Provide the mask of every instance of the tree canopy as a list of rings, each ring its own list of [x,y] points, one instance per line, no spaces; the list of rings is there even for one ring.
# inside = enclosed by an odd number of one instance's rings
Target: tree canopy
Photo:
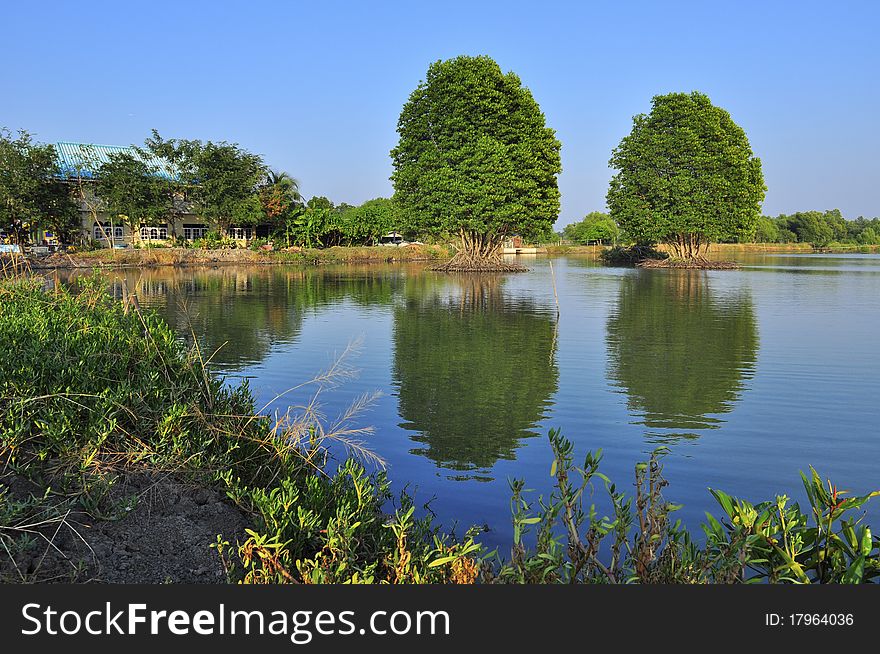
[[[566,225],[563,231],[563,237],[580,245],[586,245],[598,243],[608,244],[615,243],[619,235],[619,231],[617,226],[607,213],[595,211],[589,213],[580,221]]]
[[[187,194],[197,210],[207,221],[217,225],[222,233],[231,225],[256,225],[263,221],[265,216],[258,191],[267,179],[267,169],[260,156],[246,151],[234,143],[176,139],[165,140],[154,130],[153,136],[145,143],[152,153],[165,159],[175,166],[181,182],[188,190]]]
[[[430,64],[425,81],[420,83],[404,105],[397,126],[399,144],[392,150],[394,199],[415,232],[443,237],[452,236],[461,239],[460,253],[483,260],[500,259],[500,247],[505,236],[517,233],[527,238],[550,231],[560,210],[557,176],[561,171],[560,143],[545,123],[545,118],[533,96],[513,72],[503,74],[497,63],[487,56],[462,56]]]
[[[174,205],[173,188],[169,182],[158,175],[156,169],[142,159],[127,152],[109,154],[109,160],[100,167],[97,177],[97,190],[111,216],[119,216],[130,226],[132,233],[137,234],[141,225],[154,225],[168,219]]]
[[[695,258],[712,242],[752,235],[766,191],[760,161],[753,153],[745,133],[724,109],[714,106],[705,94],[694,92],[662,95],[653,97],[651,113],[634,116],[632,132],[623,139],[611,155],[610,166],[618,171],[611,180],[607,201],[611,216],[633,241],[642,246],[663,242],[671,246],[678,257]]]
[[[52,229],[61,234],[71,229],[71,224],[76,222],[76,209],[65,186],[57,177],[58,171],[54,147],[50,145],[40,145],[33,143],[31,136],[27,131],[20,131],[15,135],[4,129],[0,129],[0,227],[18,243],[26,242],[31,231],[37,228]]]

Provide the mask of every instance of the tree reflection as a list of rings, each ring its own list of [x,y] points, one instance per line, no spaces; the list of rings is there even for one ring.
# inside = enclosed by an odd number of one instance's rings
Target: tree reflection
[[[181,337],[190,342],[195,337],[204,358],[223,370],[234,370],[263,361],[275,343],[289,343],[298,338],[304,315],[348,298],[359,305],[389,304],[401,277],[380,269],[371,271],[352,266],[344,269],[280,268],[265,266],[219,266],[215,268],[201,268],[184,275],[171,267],[119,273],[111,280],[115,291],[120,297],[123,282],[130,293],[136,293],[143,307],[157,311]]]
[[[627,392],[629,411],[639,414],[647,427],[671,430],[661,435],[667,437],[693,436],[691,431],[718,427],[721,420],[715,416],[731,411],[753,371],[758,348],[756,321],[750,295],[743,290],[722,295],[712,292],[705,272],[685,270],[658,271],[640,270],[623,278],[617,308],[607,323],[607,342],[609,353],[609,377]]]
[[[521,439],[536,435],[532,428],[540,421],[557,387],[558,375],[553,349],[555,323],[550,309],[538,307],[529,299],[512,297],[503,292],[503,277],[487,275],[450,277],[434,275],[423,275],[408,279],[403,301],[395,308],[393,336],[394,346],[394,379],[399,391],[399,411],[413,440],[424,445],[414,451],[434,461],[440,467],[464,472],[463,478],[490,479],[491,468],[500,459],[513,459]]]

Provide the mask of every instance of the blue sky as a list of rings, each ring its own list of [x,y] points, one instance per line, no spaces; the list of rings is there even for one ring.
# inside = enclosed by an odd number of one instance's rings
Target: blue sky
[[[663,92],[700,90],[729,112],[746,131],[763,165],[768,189],[765,214],[840,207],[846,217],[880,215],[880,129],[876,126],[880,95],[880,54],[875,42],[880,6],[872,2],[433,2],[153,2],[11,3],[1,11],[5,27],[0,46],[4,70],[0,85],[0,126],[31,131],[43,142],[66,140],[116,144],[141,143],[154,127],[164,136],[231,141],[262,155],[273,168],[287,171],[300,180],[303,193],[354,204],[391,193],[389,150],[397,143],[396,122],[401,107],[432,61],[462,54],[486,54],[519,75],[533,93],[563,145],[561,226],[604,206],[610,151],[631,128],[631,116],[649,110],[651,96]]]

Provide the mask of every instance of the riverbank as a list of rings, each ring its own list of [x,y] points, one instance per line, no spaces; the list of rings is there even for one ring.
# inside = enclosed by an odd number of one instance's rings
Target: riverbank
[[[451,255],[446,247],[432,245],[412,245],[400,247],[381,246],[371,247],[335,247],[324,249],[295,249],[271,251],[243,249],[146,248],[116,249],[103,249],[70,253],[58,252],[47,256],[27,258],[30,268],[34,270],[69,269],[111,269],[172,266],[262,265],[315,265],[349,263],[396,262],[443,260]]]
[[[551,429],[546,463],[557,485],[539,506],[520,480],[512,481],[514,540],[499,557],[484,552],[473,530],[455,537],[433,523],[428,511],[418,513],[410,497],[392,498],[378,459],[353,437],[364,432],[355,424],[324,425],[311,413],[270,418],[257,409],[247,386],[229,386],[206,366],[199,349],[187,350],[167,324],[130,301],[119,302],[106,294],[99,279],[79,281],[77,294],[31,279],[0,282],[0,463],[0,580],[21,582],[70,581],[309,583],[736,583],[746,581],[859,583],[880,578],[880,543],[859,520],[858,510],[871,498],[845,495],[813,471],[803,479],[811,506],[802,511],[783,497],[753,505],[713,489],[722,518],[711,518],[699,540],[673,521],[674,508],[663,499],[663,449],[635,468],[635,498],[599,482],[600,454],[587,453],[583,465],[575,465],[572,443]],[[578,490],[592,483],[607,491],[608,518],[592,514],[582,502],[595,500]],[[336,364],[312,383],[317,392],[346,369]],[[348,458],[332,459],[329,444],[344,445]]]
[[[28,257],[26,261],[31,270],[102,269],[146,268],[169,266],[185,267],[231,265],[313,265],[391,263],[447,260],[453,255],[449,247],[438,245],[412,245],[401,247],[376,246],[372,247],[335,247],[324,249],[295,249],[272,251],[240,249],[149,248],[116,250],[104,249],[71,253],[58,252],[46,256]],[[803,243],[779,244],[713,244],[707,256],[713,260],[735,259],[738,253],[814,253],[821,252],[844,253],[880,253],[880,246],[833,246],[818,251]],[[542,248],[541,254],[548,256],[572,255],[599,258],[606,246],[584,246],[552,245]],[[657,249],[664,252],[664,246],[660,245]]]

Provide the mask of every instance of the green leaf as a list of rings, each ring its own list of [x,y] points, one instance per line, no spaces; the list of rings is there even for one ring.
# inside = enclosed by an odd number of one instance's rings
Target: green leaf
[[[725,512],[729,517],[733,517],[735,513],[734,503],[732,498],[722,491],[714,489],[709,489],[711,494],[715,497]]]
[[[868,557],[871,553],[873,549],[873,543],[872,534],[870,528],[864,526],[864,531],[862,535],[860,551],[864,557]]]

